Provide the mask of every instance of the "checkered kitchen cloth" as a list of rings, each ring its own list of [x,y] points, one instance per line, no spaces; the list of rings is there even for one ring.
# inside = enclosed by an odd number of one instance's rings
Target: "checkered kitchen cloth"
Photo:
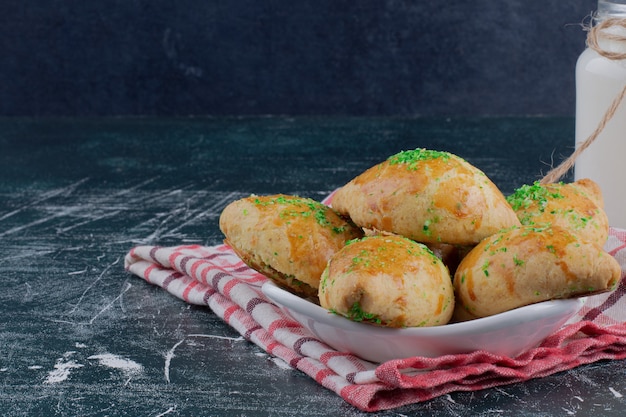
[[[626,359],[626,230],[612,229],[605,248],[622,265],[622,278],[615,292],[590,297],[578,314],[539,346],[515,358],[504,357],[483,351],[432,358],[416,357],[394,360],[378,364],[365,361],[347,353],[336,351],[323,343],[283,313],[262,294],[261,286],[268,279],[247,267],[228,246],[183,246],[173,247],[141,246],[133,248],[124,259],[127,270],[190,304],[205,305],[248,340],[306,374],[323,386],[335,392],[349,403],[364,411],[376,411],[428,400],[455,391],[471,391],[529,380],[605,359]]]

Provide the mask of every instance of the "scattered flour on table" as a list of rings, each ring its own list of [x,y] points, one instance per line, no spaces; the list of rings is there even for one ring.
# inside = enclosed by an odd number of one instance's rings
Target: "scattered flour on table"
[[[611,387],[609,387],[610,392],[616,397],[614,398],[622,398],[623,396],[622,394],[613,388]]]
[[[68,359],[76,352],[71,351],[65,353],[62,358],[57,359],[53,370],[49,372],[44,382],[46,384],[53,384],[58,383],[64,381],[68,379],[72,370],[83,367],[84,365],[78,363],[73,360]]]
[[[103,366],[120,370],[125,373],[133,374],[141,372],[143,370],[143,366],[136,362],[129,359],[123,358],[117,355],[109,353],[103,353],[105,354],[93,355],[88,357],[87,359],[94,360],[98,360],[99,364]]]
[[[270,361],[272,361],[278,368],[286,370],[293,370],[293,367],[286,362],[284,360],[277,357],[273,357],[269,355],[265,352],[256,352],[255,355],[259,357],[268,357]]]
[[[159,414],[154,417],[162,417],[166,415],[175,411],[176,411],[177,406],[175,405],[174,405],[167,410],[162,413]]]
[[[456,401],[453,400],[450,394],[446,394],[445,397],[446,400],[454,404],[457,404]]]
[[[134,361],[109,353],[88,356],[88,360],[97,360],[99,365],[119,370],[128,376],[140,373],[143,369],[142,365]],[[70,377],[71,371],[85,366],[70,358],[77,352],[75,351],[67,351],[61,358],[57,359],[53,370],[49,371],[44,383],[47,384],[53,384],[65,381]],[[27,368],[35,370],[42,366],[34,365]],[[88,347],[80,343],[76,343],[76,347],[81,348]]]

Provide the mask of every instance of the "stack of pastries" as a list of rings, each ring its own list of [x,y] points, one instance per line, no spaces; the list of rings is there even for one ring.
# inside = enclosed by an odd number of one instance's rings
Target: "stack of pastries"
[[[608,224],[599,187],[588,179],[569,184],[524,185],[507,198],[485,174],[461,158],[450,153],[423,149],[398,152],[362,173],[340,188],[332,197],[331,207],[310,199],[287,195],[253,196],[232,202],[222,212],[219,223],[226,241],[248,266],[264,274],[286,289],[317,302],[330,311],[356,321],[397,328],[442,325],[449,322],[485,317],[529,304],[553,299],[583,296],[613,290],[620,279],[621,269],[616,260],[601,248],[608,237]]]

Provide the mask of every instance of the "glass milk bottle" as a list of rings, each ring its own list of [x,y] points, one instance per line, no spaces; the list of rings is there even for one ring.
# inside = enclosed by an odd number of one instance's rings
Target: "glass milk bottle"
[[[597,32],[597,45],[601,50],[618,53],[617,59],[605,57],[589,46],[579,57],[576,68],[576,147],[580,146],[596,129],[612,104],[620,94],[626,83],[626,40],[607,40],[606,33],[618,35],[626,39],[626,0],[599,0],[597,13],[594,17],[595,26],[612,18],[622,19],[623,26],[613,25]],[[577,159],[575,165],[575,179],[590,178],[599,184],[602,190],[605,203],[605,209],[611,226],[626,229],[626,98],[624,98],[611,119],[596,139]]]

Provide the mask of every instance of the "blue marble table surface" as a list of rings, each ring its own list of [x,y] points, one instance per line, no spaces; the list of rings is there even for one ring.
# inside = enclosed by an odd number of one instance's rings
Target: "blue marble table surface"
[[[0,411],[3,416],[366,416],[332,392],[243,339],[208,309],[190,306],[124,271],[122,258],[131,247],[141,244],[175,245],[183,243],[214,245],[223,240],[216,221],[226,203],[252,193],[289,193],[320,199],[367,168],[398,151],[422,147],[453,152],[479,167],[507,194],[520,185],[536,180],[572,151],[574,122],[571,118],[524,117],[512,118],[415,118],[289,117],[150,119],[146,118],[42,119],[14,118],[0,119]],[[590,416],[622,415],[626,409],[626,361],[595,363],[543,378],[481,391],[453,393],[425,402],[377,413],[382,416],[436,415],[441,416]]]

